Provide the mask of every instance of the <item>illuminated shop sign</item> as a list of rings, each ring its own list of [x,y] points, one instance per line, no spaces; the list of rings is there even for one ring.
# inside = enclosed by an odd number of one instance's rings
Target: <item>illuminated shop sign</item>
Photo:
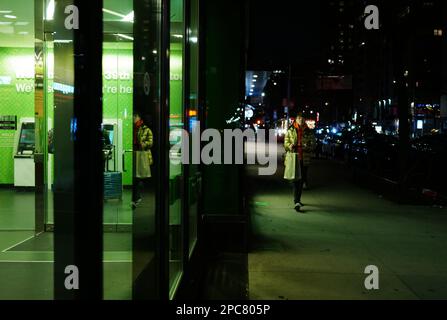
[[[113,72],[105,72],[104,75],[104,79],[107,80],[132,80],[132,74],[129,72],[119,72],[121,73]]]
[[[53,85],[54,91],[62,92],[63,94],[67,94],[69,93],[74,94],[74,86],[67,85],[55,82]]]
[[[21,69],[17,71],[16,72],[16,79],[19,80],[33,80],[35,76],[33,71],[23,70],[25,69]]]
[[[177,73],[171,73],[170,76],[170,80],[173,81],[182,81],[182,75]]]
[[[10,85],[12,82],[12,78],[8,76],[0,76],[0,85]]]

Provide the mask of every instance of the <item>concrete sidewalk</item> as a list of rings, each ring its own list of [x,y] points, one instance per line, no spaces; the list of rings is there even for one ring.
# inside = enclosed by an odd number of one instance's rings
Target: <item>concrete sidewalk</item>
[[[316,161],[310,171],[310,190],[304,193],[303,199],[305,214],[298,214],[293,209],[292,189],[281,177],[284,169],[280,168],[275,177],[259,177],[255,167],[249,168],[252,193],[252,247],[248,258],[250,299],[294,300],[299,299],[447,299],[447,209],[422,206],[404,206],[386,200],[381,196],[351,183],[343,165],[327,161]],[[364,270],[367,265],[376,265],[380,271],[380,290],[367,291],[364,286],[365,275]]]

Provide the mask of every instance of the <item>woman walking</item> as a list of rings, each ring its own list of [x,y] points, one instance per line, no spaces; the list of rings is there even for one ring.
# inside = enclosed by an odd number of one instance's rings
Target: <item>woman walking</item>
[[[288,130],[285,136],[284,146],[286,153],[286,173],[284,177],[287,180],[292,181],[294,188],[294,199],[295,209],[297,212],[301,212],[301,208],[304,206],[301,200],[303,188],[307,187],[307,181],[308,169],[311,162],[311,156],[316,144],[314,133],[312,131],[306,124],[302,113],[298,113],[295,117],[293,124]]]

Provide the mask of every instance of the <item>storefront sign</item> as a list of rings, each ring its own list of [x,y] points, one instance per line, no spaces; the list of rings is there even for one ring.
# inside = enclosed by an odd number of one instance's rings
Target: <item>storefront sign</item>
[[[15,116],[0,116],[0,130],[17,130],[17,117]]]
[[[0,76],[0,85],[9,85],[13,82],[12,81],[11,77],[7,76]]]

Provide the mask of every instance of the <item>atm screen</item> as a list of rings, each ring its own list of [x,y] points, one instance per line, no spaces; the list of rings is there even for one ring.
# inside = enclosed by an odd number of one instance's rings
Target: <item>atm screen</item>
[[[20,140],[20,144],[29,145],[34,145],[35,141],[34,130],[28,129],[22,129],[21,137]]]
[[[108,135],[110,143],[111,144],[113,144],[114,132],[112,131],[108,131]]]
[[[20,135],[19,146],[19,151],[28,150],[34,150],[35,144],[35,128],[34,123],[23,123],[22,126]]]
[[[103,136],[105,145],[113,145],[114,143],[114,125],[107,125],[107,124],[102,126]]]

